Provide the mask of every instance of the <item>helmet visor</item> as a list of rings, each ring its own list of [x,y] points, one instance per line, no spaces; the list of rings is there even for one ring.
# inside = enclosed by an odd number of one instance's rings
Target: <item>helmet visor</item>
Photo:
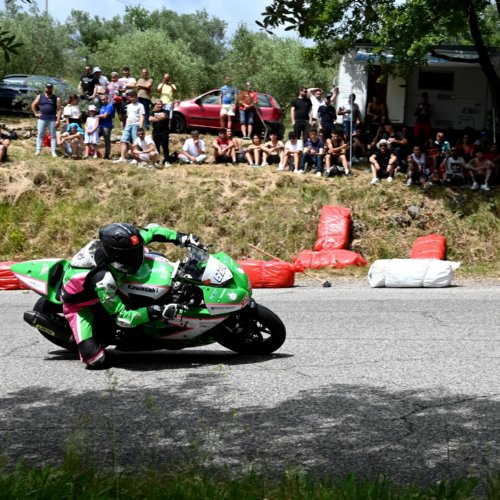
[[[119,271],[126,274],[135,274],[140,268],[144,259],[144,246],[141,244],[136,247],[131,249],[112,249],[107,252],[109,260],[111,260],[110,265]]]

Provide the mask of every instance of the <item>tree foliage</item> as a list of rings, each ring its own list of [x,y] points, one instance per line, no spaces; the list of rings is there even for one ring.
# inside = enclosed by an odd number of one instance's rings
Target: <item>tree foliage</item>
[[[319,50],[332,49],[343,54],[361,41],[371,44],[373,51],[382,55],[389,49],[394,57],[392,69],[400,73],[408,73],[418,65],[426,65],[427,55],[439,45],[457,41],[474,46],[478,54],[477,59],[488,81],[496,107],[500,110],[498,97],[500,81],[492,63],[490,42],[498,40],[498,32],[493,32],[498,26],[500,11],[500,0],[410,0],[274,0],[263,13],[263,21],[258,23],[262,28],[269,30],[282,25],[316,41]]]
[[[75,47],[82,57],[88,62],[97,49],[100,42],[111,41],[117,37],[126,33],[126,27],[118,16],[113,17],[110,21],[96,15],[92,16],[89,13],[77,10],[72,10],[70,15],[65,24],[72,37]]]
[[[19,54],[18,49],[22,46],[22,42],[19,42],[16,38],[15,32],[10,31],[2,28],[0,31],[0,51],[2,51],[4,58],[5,62],[10,62],[12,56]],[[13,0],[5,0],[6,8],[12,7],[14,4]],[[32,0],[21,0],[25,3],[30,4]]]
[[[69,70],[71,58],[68,57],[72,46],[72,42],[66,29],[58,23],[49,15],[40,13],[38,6],[34,4],[26,11],[12,6],[4,13],[0,13],[0,21],[4,30],[15,34],[16,52],[8,54],[4,53],[3,73],[9,73],[22,72],[38,74],[52,74],[55,67],[62,75]]]
[[[145,32],[137,30],[127,34],[119,36],[111,42],[104,41],[99,44],[95,54],[95,60],[103,70],[105,74],[109,75],[111,71],[124,66],[130,66],[132,75],[139,75],[142,67],[148,68],[150,74],[155,82],[160,82],[163,74],[168,71],[171,75],[175,75],[175,82],[182,96],[186,97],[195,94],[201,88],[206,88],[209,83],[205,70],[205,64],[202,58],[193,54],[186,54],[184,45],[182,41],[173,41],[166,37],[163,31],[151,29]]]
[[[270,37],[262,33],[252,33],[242,25],[236,32],[231,41],[231,50],[225,60],[225,66],[231,74],[236,85],[242,86],[246,81],[250,80],[256,89],[270,93],[282,104],[286,104],[297,95],[299,86],[318,87],[330,89],[335,71],[333,66],[309,57],[303,46],[299,41],[286,38],[281,38]]]
[[[122,16],[107,19],[74,9],[64,23],[58,22],[46,13],[41,13],[36,5],[22,7],[11,0],[6,11],[0,14],[0,21],[5,32],[16,33],[17,54],[11,53],[10,61],[4,56],[3,72],[36,73],[61,77],[76,85],[85,65],[100,66],[106,75],[129,65],[134,76],[138,76],[141,68],[147,68],[156,85],[166,71],[170,73],[179,91],[179,98],[192,97],[222,84],[224,75],[230,74],[235,84],[240,87],[250,79],[258,90],[270,93],[285,105],[295,96],[300,85],[330,88],[335,72],[335,62],[330,63],[331,57],[319,58],[308,52],[300,41],[252,32],[243,26],[239,27],[231,39],[227,39],[225,22],[210,15],[204,10],[182,15],[167,9],[149,11],[139,6],[125,8]],[[14,43],[13,39],[6,38],[6,43]]]

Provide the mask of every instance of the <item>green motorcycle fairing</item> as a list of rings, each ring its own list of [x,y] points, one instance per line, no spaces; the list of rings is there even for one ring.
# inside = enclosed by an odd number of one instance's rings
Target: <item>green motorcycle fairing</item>
[[[143,326],[145,333],[159,339],[182,340],[194,339],[213,328],[227,318],[229,314],[237,311],[247,306],[251,297],[251,289],[247,275],[241,267],[231,258],[226,254],[222,252],[208,256],[208,260],[195,263],[202,271],[207,265],[215,265],[225,277],[231,276],[229,280],[220,285],[206,284],[186,277],[185,281],[190,282],[201,290],[203,298],[202,304],[198,306],[191,306],[182,310],[175,318],[167,322],[163,321],[155,321]],[[154,302],[160,299],[171,290],[172,275],[177,271],[178,263],[173,263],[161,255],[154,254],[146,255],[144,264],[138,274],[125,278],[119,288],[120,292],[132,303],[143,302],[145,297]]]
[[[61,303],[57,296],[62,280],[65,271],[69,265],[69,261],[64,259],[50,258],[15,263],[9,267],[18,280],[28,287],[41,295],[46,296],[49,301],[60,305]]]

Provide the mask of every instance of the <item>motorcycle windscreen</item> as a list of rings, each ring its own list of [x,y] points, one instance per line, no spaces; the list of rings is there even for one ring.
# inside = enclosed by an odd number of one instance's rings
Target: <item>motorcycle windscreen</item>
[[[210,256],[206,264],[201,280],[204,284],[208,285],[209,284],[217,286],[223,285],[232,279],[233,275],[229,268],[219,260],[212,256]]]

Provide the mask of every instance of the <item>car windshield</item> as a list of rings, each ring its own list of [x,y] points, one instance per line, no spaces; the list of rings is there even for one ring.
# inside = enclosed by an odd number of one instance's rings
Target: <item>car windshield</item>
[[[51,83],[55,83],[49,78],[44,77],[40,76],[30,76],[27,81],[27,85],[32,86],[41,86],[50,81]]]
[[[268,96],[265,94],[258,94],[258,103],[259,107],[272,107],[271,103]]]
[[[14,77],[9,77],[5,78],[2,82],[3,85],[20,85],[18,86],[24,85],[26,78],[21,76],[17,77],[12,76]]]
[[[219,95],[218,93],[214,93],[205,96],[200,99],[201,103],[205,105],[212,104],[218,104]]]

